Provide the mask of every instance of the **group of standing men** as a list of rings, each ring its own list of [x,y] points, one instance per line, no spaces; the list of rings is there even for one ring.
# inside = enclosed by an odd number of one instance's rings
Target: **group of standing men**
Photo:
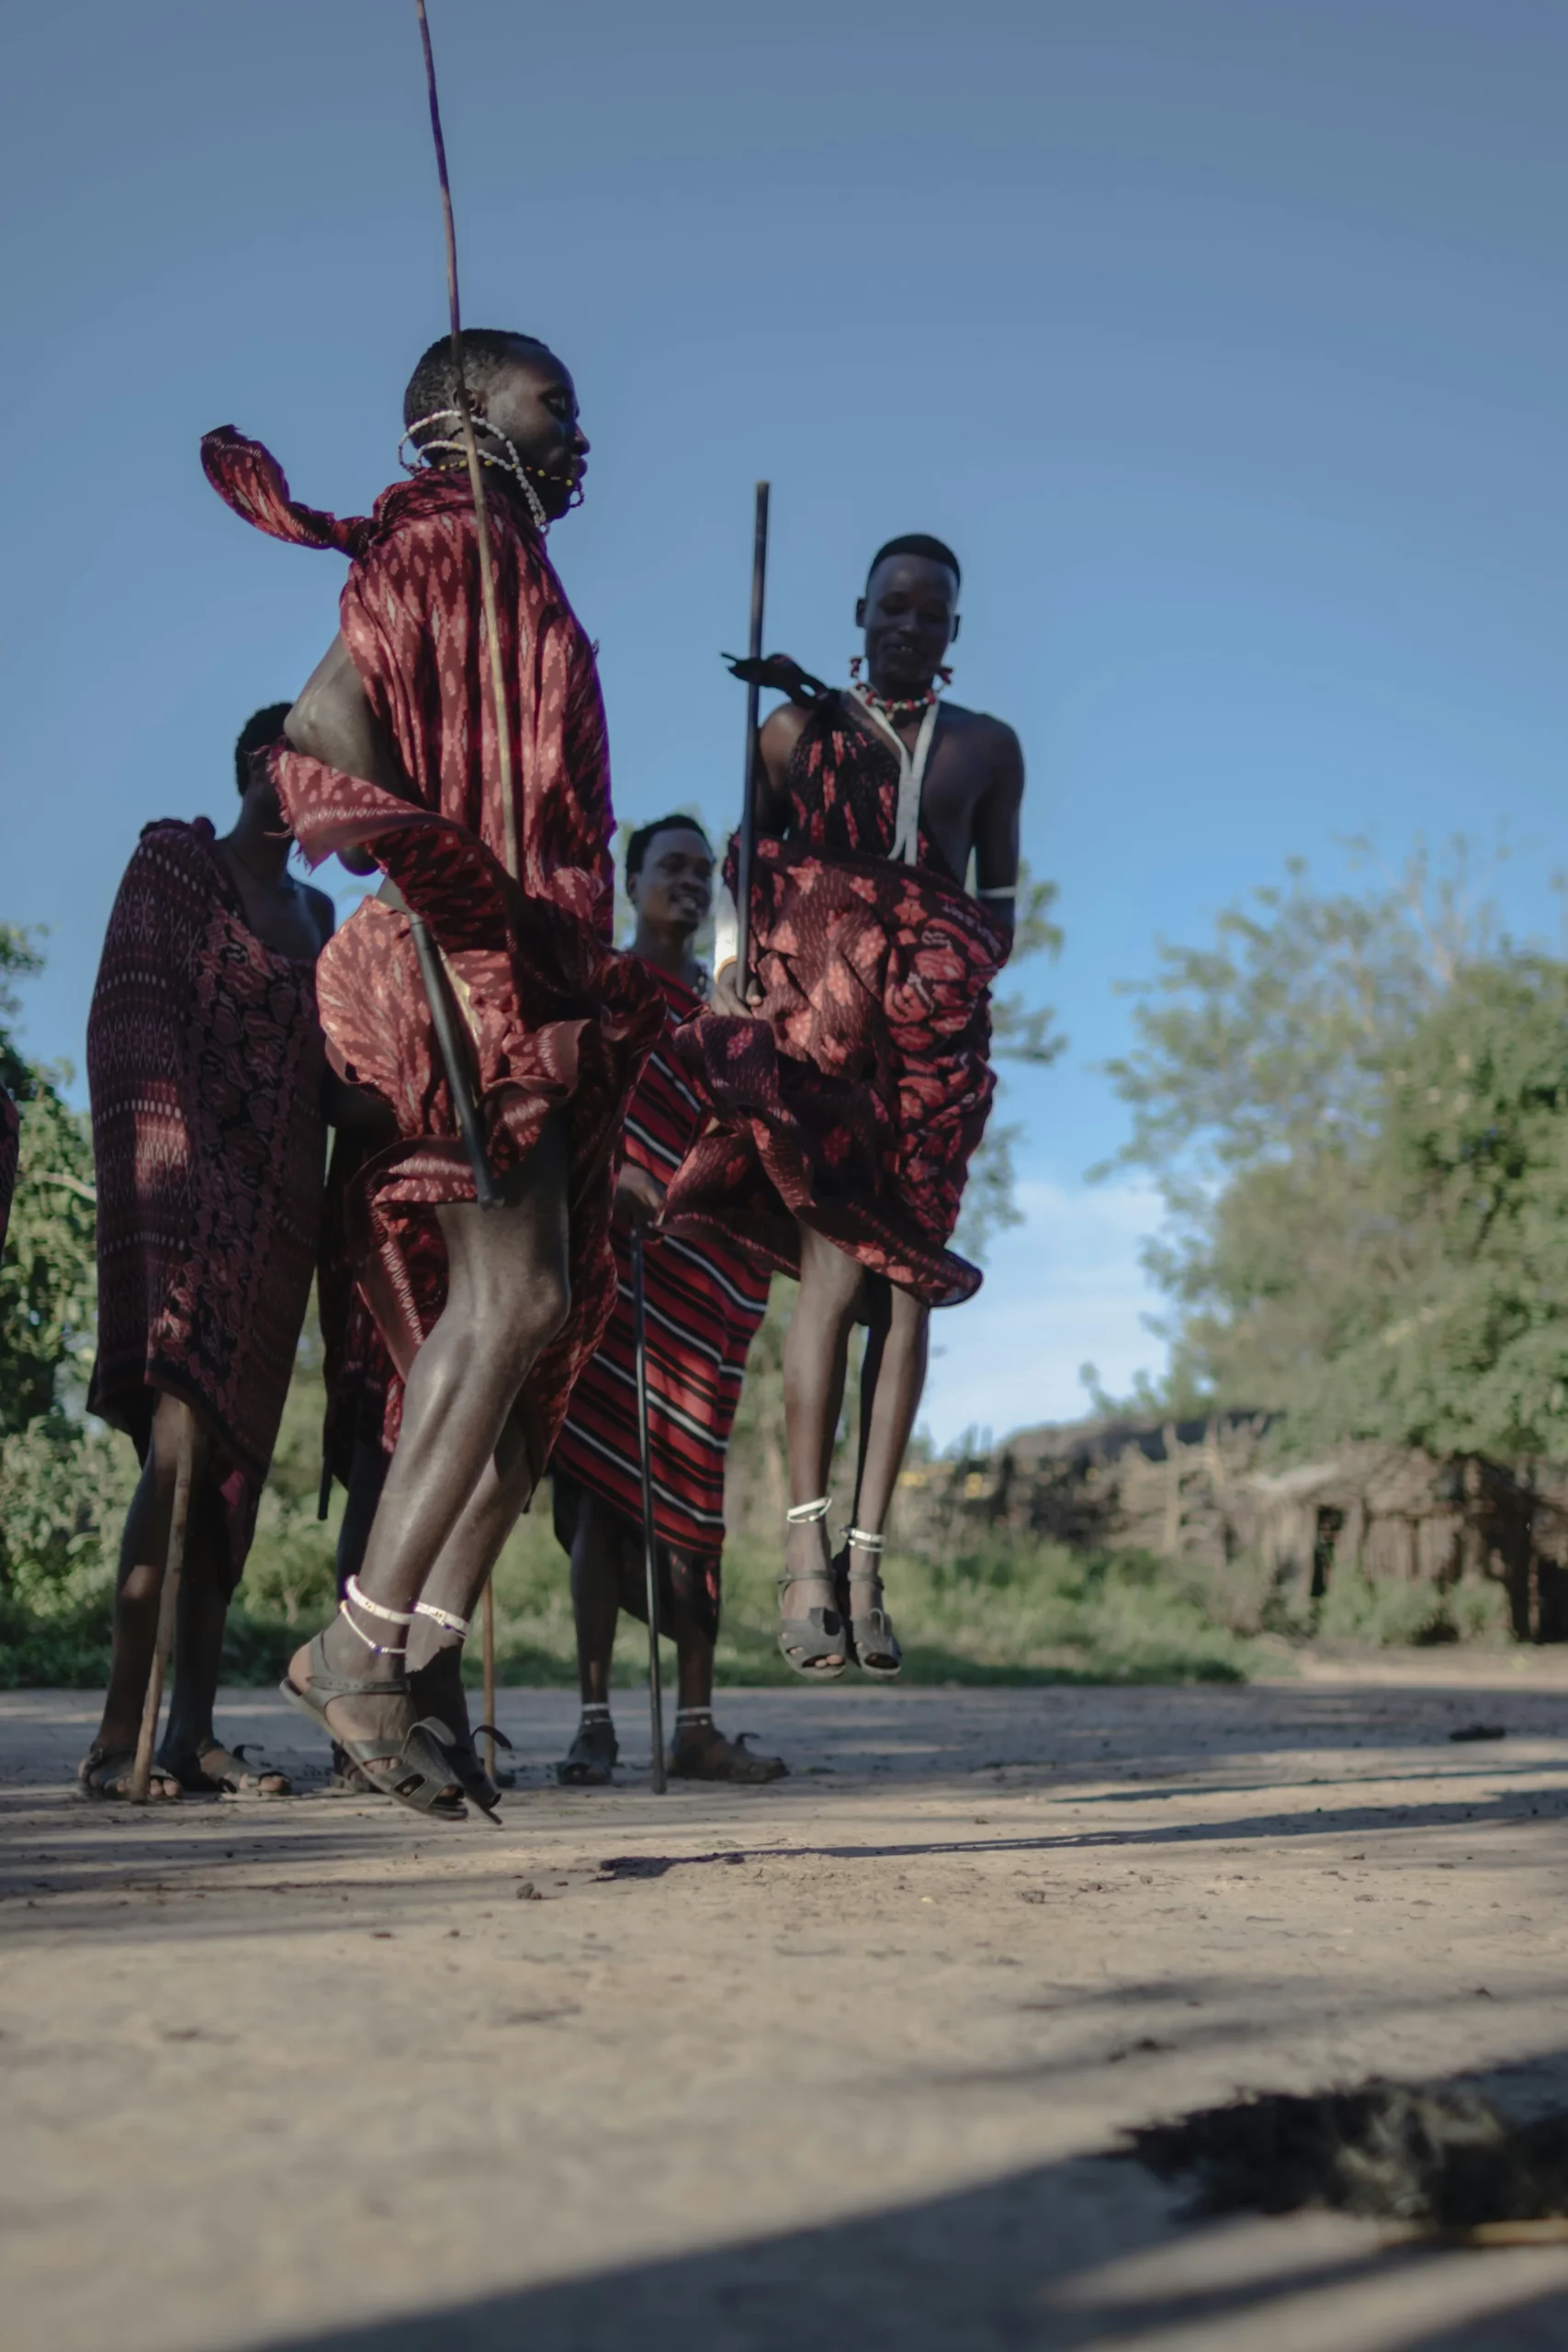
[[[643,1603],[628,1233],[646,1235],[648,1377],[661,1628],[676,1640],[681,1690],[671,1769],[692,1777],[761,1781],[784,1769],[718,1732],[711,1713],[728,1439],[772,1272],[799,1277],[784,1362],[790,1495],[780,1578],[780,1650],[803,1678],[897,1674],[901,1657],[879,1575],[886,1515],[922,1389],[930,1308],[972,1295],[979,1275],[948,1247],[990,1101],[987,991],[1010,946],[1023,770],[1010,729],[938,698],[957,618],[959,563],[939,541],[910,537],[878,551],[857,611],[864,651],[840,691],[773,657],[760,674],[787,696],[760,731],[748,972],[735,968],[734,874],[684,815],[641,828],[626,856],[637,937],[616,952],[607,741],[594,656],[547,554],[547,529],[580,500],[588,448],[569,370],[533,337],[468,330],[462,376],[486,477],[494,621],[486,622],[481,535],[463,460],[452,345],[432,346],[404,395],[410,471],[358,519],[300,505],[267,451],[226,427],[202,444],[208,478],[235,513],[279,539],[350,556],[339,634],[295,703],[258,712],[238,741],[239,821],[148,826],[115,902],[90,1020],[88,1057],[99,1187],[100,1346],[92,1408],[130,1433],[144,1466],[122,1543],[111,1687],[81,1785],[100,1798],[127,1793],[181,1462],[192,1472],[172,1704],[152,1791],[288,1791],[283,1774],[217,1736],[212,1715],[226,1608],[243,1567],[317,1265],[333,1461],[348,1481],[338,1612],[290,1661],[284,1693],[327,1732],[344,1773],[437,1818],[497,1804],[467,1716],[461,1648],[502,1544],[547,1470],[570,1568],[584,1706],[561,1780],[607,1781],[616,1758],[607,1679],[618,1608]],[[826,1487],[855,1324],[866,1325],[856,1487],[837,1551]],[[331,901],[288,872],[295,842],[312,863],[332,852],[381,886],[335,933]],[[491,625],[501,653],[513,802],[488,686]],[[478,1134],[495,1200],[481,1205],[464,1118]],[[718,896],[713,975],[692,948]]]

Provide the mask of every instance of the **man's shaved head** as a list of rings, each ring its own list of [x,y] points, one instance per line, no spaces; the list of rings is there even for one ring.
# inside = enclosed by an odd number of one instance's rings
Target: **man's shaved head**
[[[961,585],[961,571],[958,560],[949,547],[934,537],[921,533],[901,535],[882,546],[873,559],[867,575],[868,582],[880,565],[889,558],[905,555],[916,557],[944,566],[953,572],[955,585]]]
[[[511,363],[525,355],[547,354],[549,348],[540,339],[520,332],[472,328],[461,331],[464,382],[470,394],[488,390]],[[409,380],[403,401],[404,426],[453,409],[457,394],[450,335],[444,335],[424,352]],[[414,445],[420,447],[424,436],[415,435]]]

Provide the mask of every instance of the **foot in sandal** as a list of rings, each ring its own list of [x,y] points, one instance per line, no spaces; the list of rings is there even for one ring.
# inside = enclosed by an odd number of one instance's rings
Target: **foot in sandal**
[[[708,1706],[679,1709],[669,1759],[669,1772],[675,1778],[740,1784],[762,1784],[788,1775],[788,1768],[782,1758],[752,1753],[747,1743],[750,1736],[742,1732],[732,1740],[718,1731]]]
[[[570,1787],[600,1787],[612,1785],[615,1767],[618,1758],[618,1747],[608,1704],[584,1703],[579,1726],[566,1758],[554,1767],[554,1776],[558,1785]]]
[[[825,1496],[789,1509],[785,1571],[777,1580],[781,1589],[781,1618],[777,1636],[779,1650],[794,1671],[804,1679],[817,1680],[837,1679],[843,1673],[849,1652],[848,1631],[841,1616],[823,1529],[831,1500]]]
[[[879,1532],[852,1525],[845,1530],[846,1544],[833,1564],[841,1606],[848,1619],[852,1656],[863,1672],[876,1679],[896,1679],[902,1668],[902,1652],[885,1606],[881,1567],[886,1538]]]
[[[135,1753],[134,1747],[109,1748],[95,1743],[78,1767],[77,1781],[83,1794],[93,1801],[128,1800]],[[150,1801],[177,1801],[182,1792],[178,1779],[154,1760],[149,1781]]]
[[[383,1638],[412,1623],[412,1613],[391,1611],[367,1598],[352,1577],[336,1618],[292,1658],[281,1692],[297,1709],[314,1717],[376,1788],[421,1815],[458,1822],[467,1816],[461,1789],[441,1739],[445,1727],[421,1717],[402,1670],[406,1643]]]
[[[478,1736],[487,1734],[510,1751],[512,1741],[493,1726],[480,1725],[477,1733],[470,1725],[461,1668],[462,1639],[436,1649],[424,1664],[409,1671],[409,1692],[422,1719],[441,1724],[444,1732],[443,1747],[451,1770],[467,1796],[494,1820],[499,1818],[500,1788],[485,1770],[477,1747]],[[422,1602],[416,1605],[416,1614],[440,1615],[465,1636],[469,1629],[467,1621],[452,1618],[450,1612],[437,1612]]]
[[[279,1799],[292,1794],[292,1783],[286,1774],[244,1743],[228,1748],[214,1736],[175,1754],[168,1738],[158,1753],[157,1765],[187,1793],[243,1795]]]

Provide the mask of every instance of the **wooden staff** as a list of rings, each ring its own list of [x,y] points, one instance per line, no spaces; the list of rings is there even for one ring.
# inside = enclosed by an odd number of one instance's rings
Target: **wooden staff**
[[[658,1544],[654,1513],[647,1370],[645,1265],[641,1226],[633,1224],[630,1243],[633,1281],[634,1350],[649,1653],[649,1681],[652,1741],[652,1783],[654,1793],[665,1793],[667,1785],[663,1739],[660,1667],[659,1646],[659,1589]]]
[[[431,123],[443,210],[455,401],[459,421],[474,507],[502,808],[504,861],[513,881],[520,879],[520,855],[507,700],[499,628],[493,562],[480,458],[468,392],[462,341],[455,220],[425,0],[415,0],[426,78]],[[493,1726],[495,1718],[494,1605],[492,1579],[487,1579],[482,1600],[483,1699],[486,1726]],[[486,1770],[493,1783],[496,1770],[496,1746],[492,1728],[486,1729]]]
[[[755,831],[755,773],[758,749],[759,688],[755,682],[747,684],[745,752],[743,768],[743,798],[738,846],[737,899],[738,936],[737,954],[737,993],[746,1001],[750,976],[751,883]],[[749,647],[749,659],[755,663],[761,658],[770,493],[770,483],[761,481],[756,485],[753,558]]]
[[[160,1590],[155,1642],[128,1793],[130,1802],[144,1805],[149,1800],[152,1761],[165,1677],[174,1642],[178,1597],[181,1582],[194,1470],[194,1419],[189,1405],[180,1404],[176,1444],[176,1470],[166,1555]]]

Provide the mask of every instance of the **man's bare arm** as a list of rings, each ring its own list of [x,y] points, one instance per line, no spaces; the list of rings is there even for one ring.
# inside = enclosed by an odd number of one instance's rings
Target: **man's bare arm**
[[[1020,856],[1020,821],[1025,778],[1021,749],[1012,729],[997,721],[996,746],[991,759],[992,775],[976,811],[975,831],[976,889],[990,913],[1010,931],[1014,926]]]
[[[759,758],[756,764],[754,808],[757,832],[782,839],[787,829],[789,810],[787,775],[789,764],[810,713],[787,701],[771,713],[759,730]]]
[[[371,710],[358,672],[340,633],[309,679],[285,721],[285,734],[293,748],[344,774],[364,780],[403,799],[417,802],[420,797],[403,770],[389,739]],[[367,850],[350,849],[339,853],[343,865],[356,874],[375,872],[378,863]]]
[[[809,714],[786,702],[773,712],[759,729],[759,753],[754,771],[754,818],[757,833],[781,839],[787,830],[789,808],[786,780],[789,761]],[[732,952],[726,956],[725,905],[721,905],[711,1009],[731,1017],[742,1017],[761,996],[754,978],[745,1002],[735,987],[736,973]]]

